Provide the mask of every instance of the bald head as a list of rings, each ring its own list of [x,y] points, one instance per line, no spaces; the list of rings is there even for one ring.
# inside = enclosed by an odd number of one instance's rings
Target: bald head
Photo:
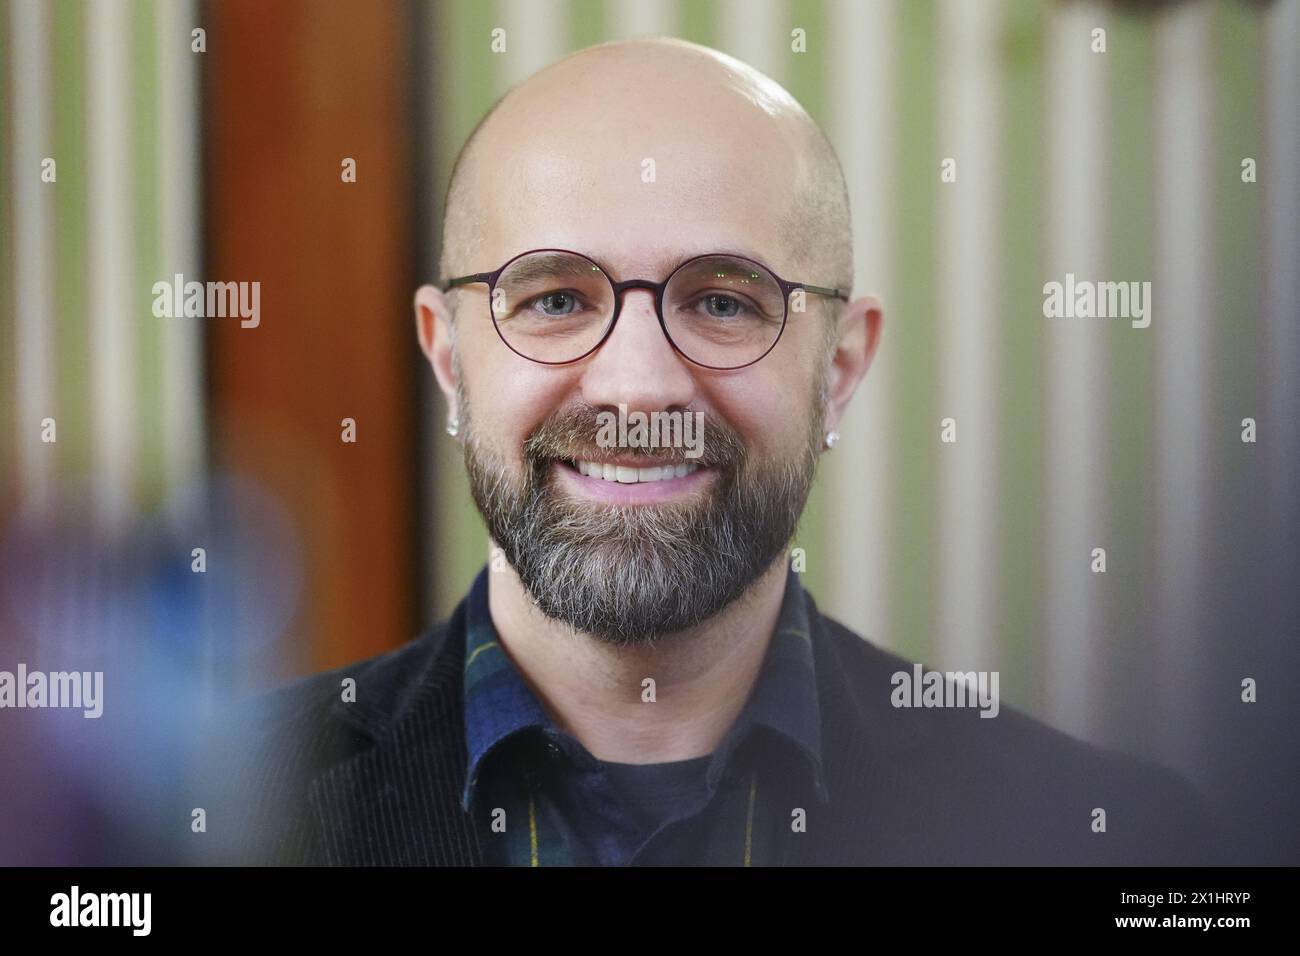
[[[688,274],[678,298],[635,284],[663,279],[684,260],[720,253],[760,260],[790,284],[853,288],[848,200],[838,159],[819,128],[784,88],[733,58],[685,41],[655,38],[602,44],[565,57],[511,89],[480,123],[456,162],[444,214],[442,280],[495,269],[531,249],[567,249],[588,255],[602,275],[623,286],[615,308],[592,268],[523,269],[494,302],[481,282],[443,292],[426,284],[415,293],[416,327],[463,447],[473,498],[514,575],[494,576],[492,588],[522,634],[543,625],[558,635],[585,634],[616,645],[702,635],[722,612],[742,615],[719,629],[720,640],[755,629],[743,616],[763,607],[776,611],[787,574],[785,555],[823,453],[876,348],[883,313],[872,295],[844,303],[822,291],[786,303],[782,323],[763,278],[725,265]],[[621,423],[634,416],[684,413],[709,430],[694,469],[679,471],[679,439],[639,441]],[[610,443],[601,419],[618,407],[620,437]]]
[[[620,238],[670,236],[683,242],[676,256],[746,246],[789,279],[849,289],[852,285],[852,241],[847,192],[840,163],[824,133],[787,91],[762,73],[716,50],[674,38],[642,38],[604,43],[575,52],[520,82],[496,103],[464,144],[453,169],[444,210],[440,266],[442,280],[493,267],[524,249],[555,245],[587,251],[599,258]],[[652,262],[644,248],[623,243],[625,262],[636,261],[637,275],[660,277],[673,256]]]

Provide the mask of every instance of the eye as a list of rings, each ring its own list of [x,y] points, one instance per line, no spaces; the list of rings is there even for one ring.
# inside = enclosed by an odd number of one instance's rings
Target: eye
[[[721,293],[711,293],[703,295],[699,301],[703,303],[710,318],[726,319],[733,318],[745,312],[751,311],[744,301],[734,296]]]
[[[529,305],[540,304],[542,313],[551,317],[561,317],[570,315],[578,308],[579,300],[575,293],[569,290],[561,290],[546,293],[531,300]]]

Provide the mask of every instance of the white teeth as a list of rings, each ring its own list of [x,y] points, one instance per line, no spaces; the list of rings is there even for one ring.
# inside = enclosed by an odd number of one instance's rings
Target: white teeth
[[[638,468],[584,461],[579,460],[576,464],[580,473],[590,477],[622,483],[645,483],[683,477],[697,470],[700,466],[693,463],[686,463]]]

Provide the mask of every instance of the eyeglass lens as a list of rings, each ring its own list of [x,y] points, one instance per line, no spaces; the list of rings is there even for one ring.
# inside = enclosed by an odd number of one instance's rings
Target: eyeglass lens
[[[722,255],[693,259],[674,273],[665,289],[662,303],[664,324],[673,343],[692,360],[716,368],[738,367],[756,360],[773,346],[784,322],[786,305],[781,285],[767,270],[748,260]],[[533,360],[556,363],[576,360],[594,348],[606,331],[614,315],[615,298],[610,279],[595,262],[572,253],[541,251],[517,258],[502,271],[492,292],[492,316],[504,341],[517,352]]]

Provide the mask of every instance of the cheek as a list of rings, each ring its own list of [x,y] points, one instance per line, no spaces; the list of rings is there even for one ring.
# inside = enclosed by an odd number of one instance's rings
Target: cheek
[[[814,414],[815,388],[822,358],[822,341],[814,329],[793,329],[788,327],[773,351],[734,381],[720,381],[716,399],[719,409],[744,436],[753,450],[782,451],[806,441],[810,418]]]
[[[522,360],[514,361],[498,358],[495,362],[466,373],[470,386],[468,397],[472,408],[473,422],[479,441],[496,449],[508,459],[521,459],[524,440],[550,415],[562,406],[572,387],[566,376]]]
[[[786,453],[796,443],[803,441],[807,431],[811,385],[793,377],[768,373],[764,375],[754,374],[728,388],[714,390],[710,396],[711,405],[730,427],[736,431],[751,453],[759,458]],[[707,442],[708,420],[706,415],[705,432]]]

